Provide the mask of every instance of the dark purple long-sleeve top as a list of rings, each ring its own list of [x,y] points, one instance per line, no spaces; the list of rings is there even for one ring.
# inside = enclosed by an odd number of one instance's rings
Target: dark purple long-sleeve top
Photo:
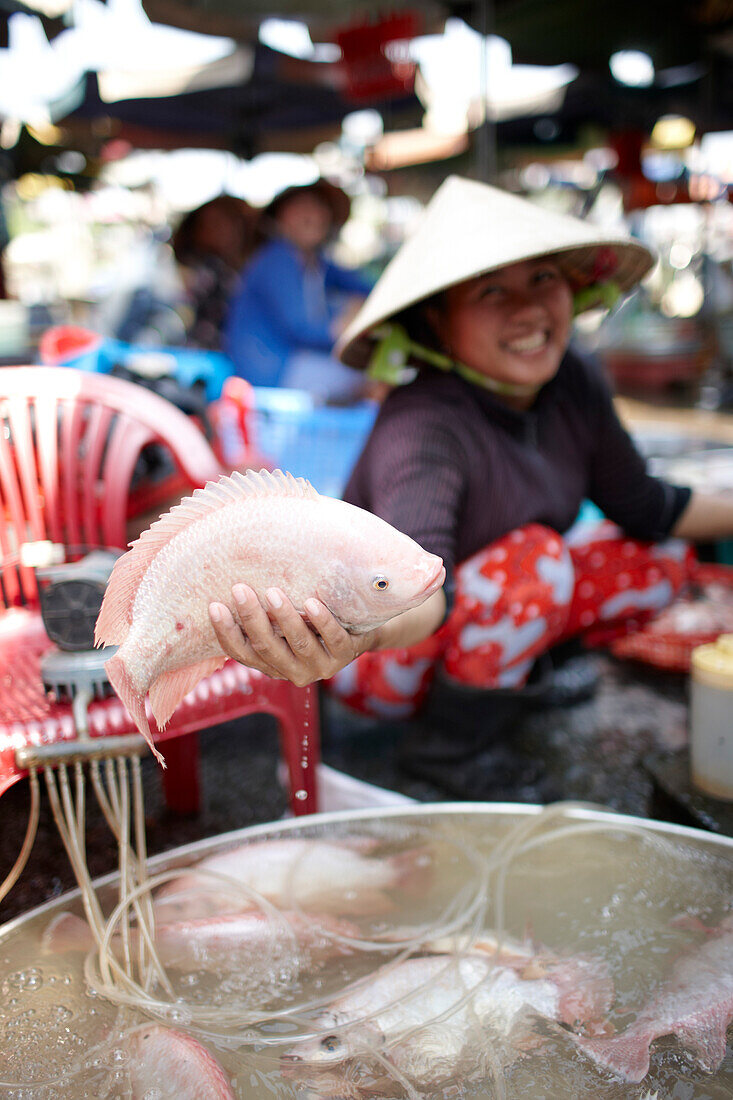
[[[571,526],[584,499],[590,499],[631,537],[653,541],[667,537],[688,501],[691,491],[647,474],[645,461],[621,424],[613,406],[611,391],[596,363],[569,350],[554,378],[543,387],[531,409],[519,413],[493,395],[453,374],[423,368],[412,383],[393,391],[386,399],[345,490],[344,499],[376,514],[445,560],[450,594],[454,567],[507,532],[532,522],[543,524],[562,534]]]

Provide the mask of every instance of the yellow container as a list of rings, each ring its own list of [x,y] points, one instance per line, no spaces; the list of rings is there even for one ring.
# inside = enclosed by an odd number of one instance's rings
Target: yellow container
[[[690,762],[692,783],[700,790],[720,799],[733,800],[733,634],[723,634],[713,643],[700,646],[693,650],[691,660],[690,719]]]

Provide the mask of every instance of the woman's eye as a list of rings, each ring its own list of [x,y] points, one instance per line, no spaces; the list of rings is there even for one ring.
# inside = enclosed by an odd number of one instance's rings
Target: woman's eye
[[[372,586],[375,590],[382,591],[386,590],[389,586],[389,580],[382,575],[378,575],[373,578],[372,582]]]
[[[539,271],[535,275],[535,282],[540,282],[553,281],[558,278],[558,273],[553,269],[547,269]]]

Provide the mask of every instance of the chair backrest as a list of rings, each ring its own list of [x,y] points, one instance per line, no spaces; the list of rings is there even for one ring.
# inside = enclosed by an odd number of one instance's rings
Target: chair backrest
[[[191,419],[166,400],[140,386],[116,378],[59,367],[26,367],[0,368],[0,606],[38,605],[38,589],[32,563],[35,544],[49,541],[64,547],[65,559],[69,561],[97,548],[125,548],[127,505],[133,472],[142,449],[153,442],[165,446],[189,485],[201,485],[222,473],[217,459],[200,430]]]

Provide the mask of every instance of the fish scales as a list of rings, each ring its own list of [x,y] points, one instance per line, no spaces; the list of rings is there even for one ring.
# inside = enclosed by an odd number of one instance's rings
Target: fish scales
[[[119,1046],[128,1054],[128,1068],[133,1100],[205,1100],[236,1100],[228,1076],[207,1049],[195,1039],[183,1032],[154,1023],[134,1030],[124,1037]]]
[[[216,881],[206,877],[206,872],[223,874],[279,906],[295,906],[324,911],[370,914],[388,911],[392,904],[386,891],[401,889],[413,892],[421,890],[430,881],[431,867],[428,851],[419,849],[410,850],[387,856],[375,855],[367,838],[346,838],[333,842],[302,837],[243,844],[207,857],[164,885],[156,894],[156,913],[200,913],[199,898],[207,907],[246,907],[247,897],[218,891]]]
[[[336,1000],[316,1018],[314,1025],[322,1037],[302,1041],[281,1056],[282,1074],[316,1089],[323,1084],[323,1077],[339,1069],[345,1081],[345,1067],[351,1060],[369,1056],[370,1049],[384,1052],[392,1066],[418,1087],[437,1086],[455,1073],[477,1029],[489,1029],[496,1038],[507,1039],[529,1014],[557,1020],[559,1009],[559,994],[551,979],[523,980],[511,971],[478,956],[453,957],[446,955],[410,959],[379,972],[357,989]],[[340,1095],[374,1097],[373,1091],[365,1094],[357,1087]]]
[[[184,696],[204,677],[222,666],[226,661],[207,612],[211,601],[226,604],[236,616],[231,587],[240,582],[251,586],[264,608],[267,589],[280,587],[303,616],[306,599],[318,597],[349,632],[364,633],[424,601],[441,587],[446,573],[441,560],[378,517],[344,502],[319,495],[308,482],[281,472],[235,473],[197,491],[153,524],[114,565],[95,630],[95,643],[120,646],[118,652],[104,665],[111,683],[160,761],[144,710],[147,691],[158,728],[163,728]]]
[[[656,1039],[672,1034],[706,1072],[715,1072],[725,1056],[727,1029],[733,1021],[733,914],[717,928],[709,931],[707,941],[683,954],[676,962],[671,974],[629,1027],[619,1035],[605,1039],[578,1039],[578,1045],[597,1063],[609,1069],[625,1081],[637,1083],[643,1080],[650,1068],[650,1046]]]

